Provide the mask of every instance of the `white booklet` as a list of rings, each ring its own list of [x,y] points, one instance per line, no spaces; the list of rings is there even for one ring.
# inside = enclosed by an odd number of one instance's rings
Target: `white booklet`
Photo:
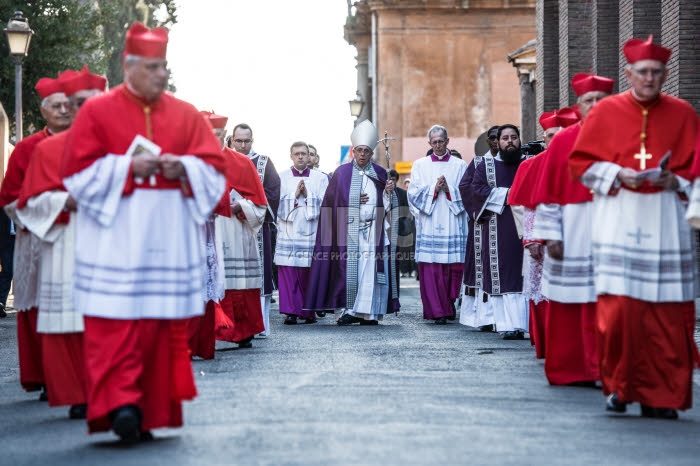
[[[162,149],[161,147],[141,135],[136,135],[125,155],[129,157],[135,157],[146,154],[151,154],[155,156],[160,156]],[[149,182],[151,186],[155,186],[156,180],[154,175],[149,176]],[[136,177],[134,181],[138,184],[143,184],[143,179]]]
[[[665,153],[660,162],[658,167],[644,170],[637,173],[635,179],[636,184],[639,185],[646,180],[653,181],[657,180],[660,176],[662,171],[667,167],[671,154],[671,149]]]

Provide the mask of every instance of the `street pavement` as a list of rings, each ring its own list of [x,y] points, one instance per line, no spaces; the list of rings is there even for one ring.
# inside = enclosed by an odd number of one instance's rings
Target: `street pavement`
[[[84,421],[67,420],[67,408],[49,408],[32,393],[22,392],[18,380],[15,313],[0,322],[0,465],[294,465],[540,465],[545,464],[700,465],[700,411],[697,407],[681,413],[678,422],[640,418],[638,405],[631,405],[626,415],[607,415],[602,393],[597,389],[548,386],[542,367],[528,341],[504,341],[495,333],[481,333],[454,323],[442,327],[423,320],[417,281],[405,278],[402,289],[402,312],[376,327],[338,327],[330,316],[313,325],[283,326],[283,319],[273,306],[272,333],[267,339],[255,339],[253,349],[241,350],[219,343],[215,361],[193,361],[199,396],[185,406],[185,427],[154,431],[157,440],[127,448],[118,444],[113,434],[87,435]],[[697,401],[700,385],[694,384],[694,394]]]

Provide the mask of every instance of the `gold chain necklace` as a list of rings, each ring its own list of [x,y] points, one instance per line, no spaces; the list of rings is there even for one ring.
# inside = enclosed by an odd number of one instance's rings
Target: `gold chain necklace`
[[[640,170],[646,170],[646,161],[652,159],[652,154],[646,152],[645,143],[647,136],[648,111],[660,101],[659,97],[647,107],[644,106],[637,101],[632,94],[632,90],[630,90],[628,94],[629,98],[635,105],[641,109],[642,113],[642,125],[640,137],[640,151],[633,156],[640,161]]]

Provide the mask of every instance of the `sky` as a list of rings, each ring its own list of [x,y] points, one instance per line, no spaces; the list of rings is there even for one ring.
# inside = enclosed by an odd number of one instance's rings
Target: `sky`
[[[278,170],[290,167],[289,148],[292,143],[300,140],[315,145],[320,156],[320,168],[327,173],[335,168],[340,157],[340,145],[349,145],[354,119],[350,114],[348,101],[354,98],[357,79],[355,64],[356,49],[343,40],[343,28],[347,15],[347,1],[341,0],[178,0],[177,5],[178,23],[171,28],[168,49],[168,59],[177,91],[176,96],[191,103],[201,110],[208,110],[228,117],[228,135],[237,123],[247,122],[253,130],[255,152],[270,156]]]

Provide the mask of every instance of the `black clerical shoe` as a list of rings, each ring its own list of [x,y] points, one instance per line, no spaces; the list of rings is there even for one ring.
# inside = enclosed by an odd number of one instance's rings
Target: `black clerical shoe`
[[[588,388],[595,388],[593,389],[599,388],[596,381],[578,381],[576,382],[572,382],[565,385],[568,386],[577,387]]]
[[[663,419],[673,420],[678,419],[678,415],[677,411],[672,409],[666,408],[656,408],[642,404],[641,407],[641,416],[643,417]]]
[[[7,316],[5,304],[1,303],[0,304],[0,318],[4,318]]]
[[[289,315],[285,318],[284,325],[296,325],[297,323],[297,316],[291,315]]]
[[[438,325],[446,325],[447,323],[447,318],[445,317],[440,317],[442,318],[435,319],[435,324]]]
[[[517,332],[515,331],[506,331],[504,334],[503,339],[506,340],[516,340],[517,338]]]
[[[142,431],[141,433],[140,431],[140,436],[139,440],[142,442],[150,441],[154,440],[154,438],[153,434],[149,431]]]
[[[524,340],[525,338],[525,332],[521,330],[516,330],[516,340]]]
[[[488,325],[480,326],[479,329],[480,332],[493,332],[494,330],[494,326],[495,325],[492,324]]]
[[[317,316],[317,317],[322,318],[326,316],[326,312],[324,311],[317,311],[315,312]]]
[[[349,314],[345,314],[338,319],[337,324],[338,325],[342,326],[346,326],[351,325],[356,323],[360,323],[362,319],[360,319],[356,317]]]
[[[625,413],[627,408],[627,403],[619,401],[618,395],[615,393],[611,393],[606,399],[606,411],[609,411],[619,413]]]
[[[379,325],[377,320],[367,320],[363,319],[360,321],[360,325],[373,326]]]
[[[277,302],[275,298],[271,297],[270,302],[273,304]]]
[[[42,386],[41,392],[39,396],[38,400],[44,402],[48,402],[49,398],[48,399],[48,394],[45,386]]]
[[[87,412],[87,404],[77,404],[71,406],[69,410],[69,419],[85,419]]]
[[[235,343],[237,343],[239,349],[246,349],[251,348],[253,347],[252,343],[253,337],[250,337],[246,339]]]
[[[140,429],[142,417],[141,411],[136,405],[125,405],[110,412],[109,415],[113,431],[118,435],[123,443],[131,444],[140,441],[141,435],[141,429]]]

